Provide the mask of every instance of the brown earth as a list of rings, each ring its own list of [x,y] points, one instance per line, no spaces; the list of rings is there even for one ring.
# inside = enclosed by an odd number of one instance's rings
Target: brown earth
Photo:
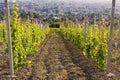
[[[12,80],[107,80],[119,80],[120,78],[119,71],[114,69],[116,67],[112,68],[112,69],[115,75],[115,77],[110,78],[106,78],[105,73],[105,72],[99,69],[98,68],[94,61],[83,56],[83,55],[81,52],[75,45],[68,41],[64,40],[64,39],[60,33],[56,32],[50,32],[50,33],[42,44],[40,45],[39,50],[36,54],[28,56],[28,60],[32,60],[33,63],[29,65],[24,66],[20,68],[18,69],[20,70],[15,70],[15,75],[18,76]],[[2,75],[6,75],[10,73],[9,72],[8,55],[5,53],[0,53],[0,80],[11,80],[13,79],[7,78],[4,76]],[[120,64],[120,59],[119,62]],[[119,63],[118,65],[120,65]]]

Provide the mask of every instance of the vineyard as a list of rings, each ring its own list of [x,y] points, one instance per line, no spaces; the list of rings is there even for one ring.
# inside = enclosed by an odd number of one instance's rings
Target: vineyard
[[[84,40],[84,25],[75,25],[75,24],[67,28],[64,27],[63,23],[60,25],[62,25],[60,29],[56,29],[42,28],[35,24],[27,22],[23,22],[20,27],[15,28],[14,26],[14,34],[12,36],[12,40],[15,42],[12,42],[13,46],[13,53],[14,57],[13,57],[15,69],[17,69],[15,71],[18,76],[16,79],[17,80],[25,79],[30,80],[45,79],[49,80],[53,79],[58,80],[68,79],[76,80],[80,79],[81,80],[92,80],[90,79],[99,80],[106,80],[105,74],[106,66],[108,39],[109,34],[109,30],[104,28],[101,24],[100,28],[99,29],[98,25],[92,26],[86,26],[86,43]],[[113,77],[114,80],[114,78],[119,80],[119,55],[119,48],[115,48],[114,44],[113,43],[113,48],[112,63],[113,67],[112,69],[114,70],[117,77]],[[0,28],[2,36],[0,40],[2,44],[4,40],[5,52],[8,52],[7,51],[7,35],[4,22],[1,23],[1,28]],[[6,62],[8,58],[7,53],[5,53],[4,57],[3,62],[5,62],[4,66],[8,66],[8,63]],[[118,33],[116,33],[113,42],[117,39],[116,37]],[[9,71],[5,69],[2,69],[7,71],[7,74]],[[40,45],[41,41],[43,43]],[[1,75],[5,73],[0,73]],[[25,76],[21,75],[24,74]],[[13,30],[12,27],[11,30]]]
[[[61,22],[60,24],[60,28],[50,28],[47,26],[39,26],[41,25],[36,22],[32,22],[31,20],[26,20],[22,21],[19,17],[18,13],[19,9],[18,8],[18,4],[14,5],[14,9],[11,16],[11,23],[10,21],[12,43],[13,59],[15,74],[17,77],[14,78],[14,80],[120,80],[120,55],[119,36],[118,36],[120,32],[119,33],[118,27],[113,30],[112,46],[111,59],[111,67],[110,71],[115,74],[111,76],[106,76],[107,64],[108,47],[110,32],[110,25],[106,26],[104,20],[99,26],[96,22],[96,17],[94,20],[94,24],[90,26],[87,18],[86,21],[81,24],[77,24],[69,20],[66,22]],[[2,76],[9,74],[9,65],[8,38],[7,34],[8,35],[6,27],[5,21],[1,21],[3,22],[0,22],[0,80],[7,80],[12,79]]]

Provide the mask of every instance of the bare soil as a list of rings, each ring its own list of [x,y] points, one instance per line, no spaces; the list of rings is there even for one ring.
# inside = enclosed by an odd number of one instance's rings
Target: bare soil
[[[118,67],[120,67],[120,60],[117,60],[119,64],[115,65],[115,67],[113,66],[111,70],[115,75],[115,76],[110,78],[106,78],[105,73],[105,71],[99,69],[95,63],[95,62],[90,59],[87,58],[83,56],[82,51],[79,50],[75,45],[68,41],[64,39],[61,33],[57,32],[50,32],[47,36],[44,42],[40,45],[39,49],[40,50],[36,52],[36,54],[28,56],[28,60],[32,60],[32,64],[28,65],[22,67],[17,70],[15,70],[15,74],[17,77],[12,79],[4,77],[6,76],[3,76],[9,74],[8,54],[6,53],[0,53],[0,80],[120,80],[120,77],[119,72],[120,74]],[[114,59],[113,62],[114,64]]]

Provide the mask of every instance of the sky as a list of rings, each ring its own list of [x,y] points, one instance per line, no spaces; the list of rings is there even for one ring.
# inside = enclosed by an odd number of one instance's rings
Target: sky
[[[11,1],[14,2],[16,1],[14,0],[7,0],[11,2]],[[2,3],[6,0],[0,0],[1,3],[2,1]]]
[[[101,2],[112,1],[110,0],[78,0],[81,1],[92,2]]]
[[[111,1],[109,0],[70,0],[72,1],[81,1],[92,2],[100,2]],[[65,0],[68,1],[69,1],[69,0]]]
[[[63,0],[66,1],[71,1],[82,2],[86,2],[90,3],[101,2],[101,3],[106,2],[112,2],[112,0]],[[117,1],[119,0],[115,0]]]
[[[103,3],[103,2],[112,2],[112,0],[52,0],[52,1],[66,1],[66,2],[69,2],[69,1],[75,1],[75,2],[87,2],[88,3],[102,2]],[[33,0],[19,0],[19,1],[33,1]],[[0,0],[0,2],[4,2],[4,0]],[[15,1],[15,0],[10,0],[10,1]],[[119,0],[116,0],[118,2],[118,1],[120,2]],[[36,0],[36,1],[39,1],[39,0]],[[42,0],[40,0],[41,2]],[[48,0],[49,2],[50,0]],[[43,1],[45,1],[43,0]],[[46,0],[47,1],[47,0]]]
[[[112,3],[112,0],[52,0],[52,1],[66,1],[66,2],[75,1],[75,2],[83,2],[83,3]],[[120,3],[120,0],[116,0],[116,3],[118,3],[118,2]],[[46,0],[47,1],[47,0]],[[48,1],[49,1],[49,0]]]
[[[101,2],[110,1],[112,0],[63,0],[66,1],[80,1],[85,2],[83,1],[92,2]],[[3,2],[5,0],[0,0],[0,3],[2,1]],[[25,0],[19,0],[22,1],[27,1]],[[10,0],[10,1],[11,1],[12,0]],[[15,0],[13,0],[13,1],[14,1]],[[43,0],[43,1],[44,1],[45,0]]]
[[[81,1],[92,2],[112,2],[112,0],[78,0]],[[119,0],[116,0],[117,3]]]

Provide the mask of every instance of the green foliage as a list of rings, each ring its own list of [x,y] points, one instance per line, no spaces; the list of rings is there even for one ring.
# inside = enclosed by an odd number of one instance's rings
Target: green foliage
[[[4,16],[4,12],[1,10],[0,11],[0,20],[3,20]]]
[[[19,16],[18,13],[19,9],[18,8],[18,4],[15,4],[14,6],[14,10],[12,11],[11,20],[11,26],[10,24],[11,30],[12,44],[13,56],[13,60],[15,68],[17,68],[21,66],[26,65],[31,63],[32,62],[27,60],[27,56],[33,54],[37,49],[37,48],[41,42],[45,39],[46,34],[49,32],[49,28],[42,28],[37,24],[32,23],[32,24],[29,22],[24,22],[20,23],[20,21],[18,17]],[[8,49],[7,44],[8,43],[7,40],[6,28],[5,23],[0,23],[0,34],[2,34],[2,36],[0,36],[0,41],[4,41],[5,44]]]
[[[34,18],[41,19],[39,18],[44,18],[44,15],[42,15],[38,13],[30,12],[26,12],[23,10],[24,11],[20,11],[20,17],[23,19],[27,19],[29,15],[30,20],[31,19],[32,20]]]
[[[52,28],[60,28],[60,24],[58,23],[54,23],[56,24],[50,24],[49,27]]]
[[[7,35],[5,23],[3,22],[1,23],[0,24],[0,42],[8,44],[6,43],[7,41],[7,37],[6,33]]]
[[[86,33],[87,31],[86,37],[87,35],[86,43],[84,43],[84,29],[83,25],[72,25],[77,27],[68,27],[70,28],[61,27],[61,31],[63,34],[65,39],[69,40],[71,41],[79,47],[83,52],[83,54],[89,58],[91,58],[97,63],[99,68],[104,69],[106,64],[107,48],[107,46],[108,32],[103,26],[102,24],[99,29],[98,26],[94,20],[94,25],[92,26],[88,26],[87,24],[87,29]]]

